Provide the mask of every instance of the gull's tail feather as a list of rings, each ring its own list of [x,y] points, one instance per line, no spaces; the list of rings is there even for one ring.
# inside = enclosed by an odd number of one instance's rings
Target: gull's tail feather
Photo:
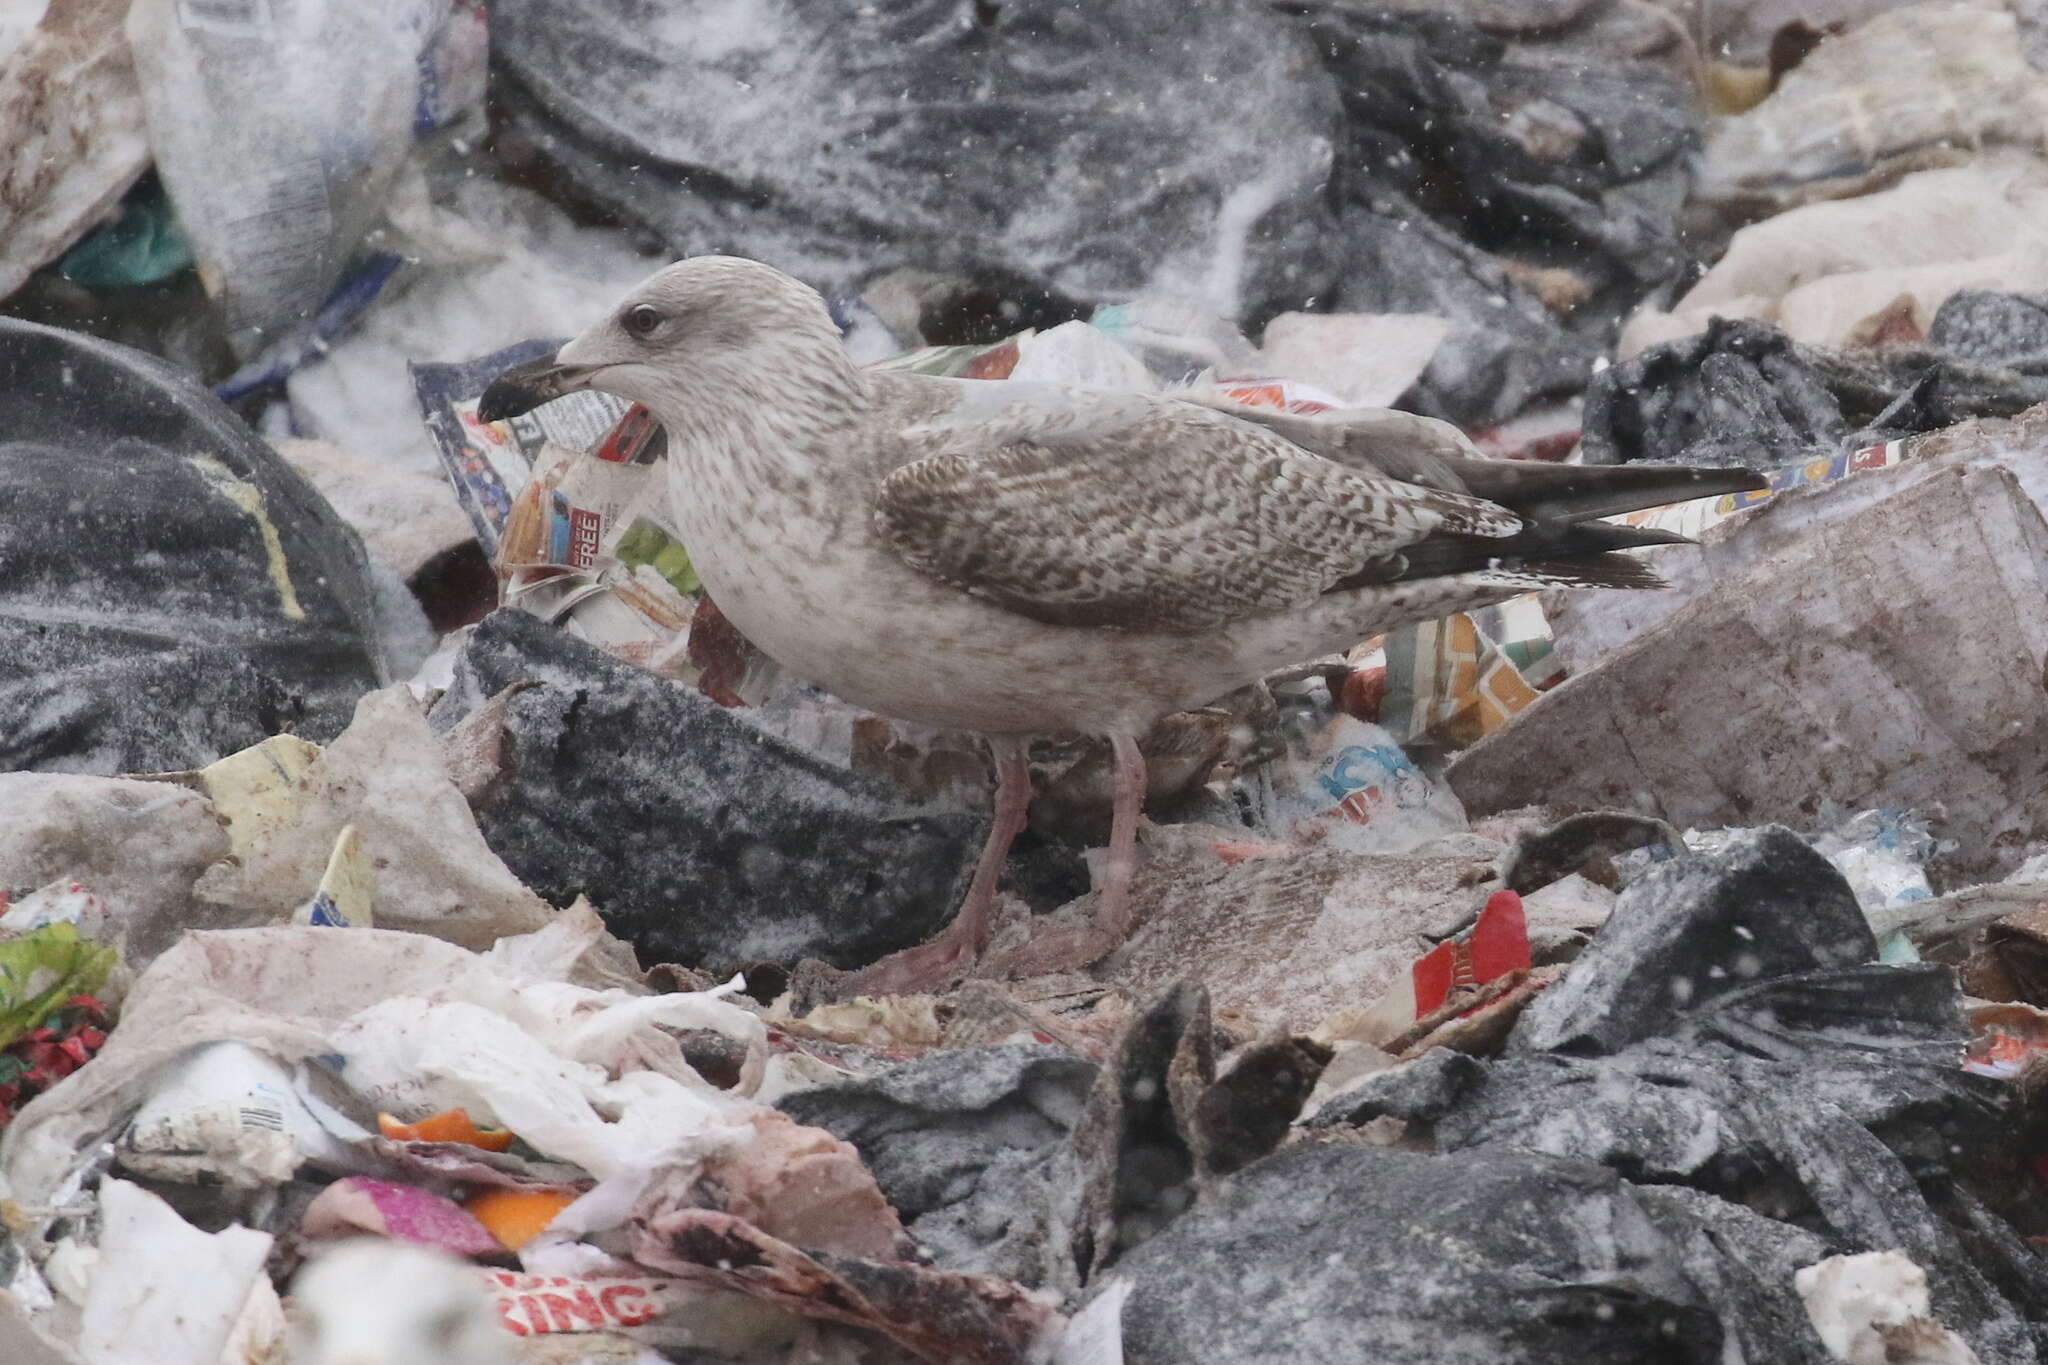
[[[1537,587],[1566,587],[1653,590],[1668,588],[1669,583],[1641,560],[1626,555],[1607,553],[1579,559],[1531,562],[1523,564],[1517,572],[1519,576],[1534,580]]]
[[[1359,581],[1398,581],[1459,574],[1494,568],[1522,569],[1539,562],[1553,566],[1574,562],[1578,557],[1606,556],[1634,563],[1611,553],[1619,550],[1692,543],[1685,537],[1671,532],[1596,521],[1580,523],[1534,524],[1513,536],[1501,538],[1437,535],[1405,548],[1400,554],[1401,566],[1394,574],[1383,571]]]
[[[1532,523],[1581,522],[1698,498],[1763,489],[1769,481],[1751,470],[1639,464],[1612,466],[1583,466],[1478,458],[1454,458],[1443,461],[1470,494],[1510,508]]]

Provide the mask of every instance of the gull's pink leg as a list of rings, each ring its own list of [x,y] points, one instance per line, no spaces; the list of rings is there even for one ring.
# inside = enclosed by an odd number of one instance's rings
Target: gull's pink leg
[[[985,948],[993,930],[996,888],[1012,842],[1025,825],[1032,791],[1028,761],[1028,741],[1018,738],[993,738],[989,741],[996,760],[998,779],[993,820],[965,900],[952,922],[937,936],[923,944],[888,955],[845,979],[842,988],[849,994],[895,994],[938,991],[960,981]]]
[[[1109,867],[1093,926],[1112,940],[1112,947],[1122,945],[1134,929],[1130,898],[1130,883],[1136,868],[1136,843],[1137,829],[1147,788],[1147,765],[1134,737],[1118,734],[1109,736],[1115,761]]]
[[[1086,927],[1038,933],[1030,941],[989,964],[989,974],[1006,977],[1032,976],[1084,968],[1123,945],[1136,927],[1129,888],[1136,868],[1136,835],[1147,785],[1146,762],[1133,735],[1111,734],[1110,739],[1115,761],[1111,836],[1107,871],[1092,922]]]

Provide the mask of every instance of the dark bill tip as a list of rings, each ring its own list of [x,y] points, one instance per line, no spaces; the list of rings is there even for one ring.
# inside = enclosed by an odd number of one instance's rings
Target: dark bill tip
[[[477,418],[481,421],[494,422],[521,415],[565,394],[582,388],[586,367],[560,364],[550,358],[542,358],[505,370],[485,390],[478,401]]]

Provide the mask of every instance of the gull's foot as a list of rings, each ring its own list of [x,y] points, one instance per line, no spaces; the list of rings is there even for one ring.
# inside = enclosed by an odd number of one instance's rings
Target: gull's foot
[[[977,954],[968,938],[944,933],[928,942],[892,953],[857,971],[836,973],[831,984],[834,994],[841,999],[863,996],[942,993],[961,984],[975,964]]]
[[[985,958],[976,975],[996,979],[1014,979],[1082,971],[1122,946],[1124,940],[1098,925],[1091,925],[1042,931],[1017,947]]]

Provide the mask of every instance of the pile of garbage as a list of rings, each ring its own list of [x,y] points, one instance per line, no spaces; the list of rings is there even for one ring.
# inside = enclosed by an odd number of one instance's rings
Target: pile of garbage
[[[0,21],[0,821],[0,1360],[25,1365],[685,1362],[1822,1361],[2034,1362],[2048,1338],[2048,280],[2036,242],[2048,196],[2048,29],[2032,4],[1672,3],[885,4],[852,10],[579,0],[76,0]],[[1544,594],[1385,633],[1163,722],[1141,741],[1151,780],[1131,938],[1085,970],[914,995],[858,995],[854,971],[936,934],[958,910],[992,815],[981,741],[868,715],[786,674],[720,615],[677,532],[662,429],[642,407],[586,391],[501,423],[477,415],[494,376],[552,353],[664,259],[717,249],[768,259],[824,291],[857,361],[949,376],[1167,392],[1345,422],[1391,407],[1453,421],[1487,452],[1518,459],[1753,466],[1770,487],[1626,516],[1700,542],[1656,555],[1665,591]],[[1111,799],[1107,743],[1048,735],[1032,746],[1033,815],[1002,876],[994,954],[1090,920]]]

